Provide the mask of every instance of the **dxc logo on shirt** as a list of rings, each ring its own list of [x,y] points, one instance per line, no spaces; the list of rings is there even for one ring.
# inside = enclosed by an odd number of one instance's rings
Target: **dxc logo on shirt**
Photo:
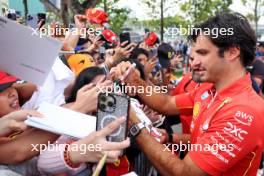
[[[248,132],[244,130],[241,130],[243,129],[237,127],[237,126],[232,124],[231,122],[227,122],[228,127],[224,127],[224,130],[228,131],[228,132],[236,137],[238,137],[241,141],[245,138],[241,135],[244,134],[248,134]]]

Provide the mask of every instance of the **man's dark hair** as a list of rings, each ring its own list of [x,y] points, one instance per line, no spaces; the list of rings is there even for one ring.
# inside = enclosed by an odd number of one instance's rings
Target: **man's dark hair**
[[[254,31],[251,27],[248,21],[244,16],[239,13],[231,12],[221,12],[215,16],[210,18],[206,21],[194,27],[194,29],[200,29],[203,33],[207,30],[211,31],[216,28],[219,30],[223,28],[227,30],[232,29],[232,35],[221,35],[218,31],[218,35],[216,38],[212,33],[212,32],[208,35],[206,35],[211,41],[213,44],[219,48],[219,56],[223,57],[224,51],[228,50],[231,47],[240,47],[240,58],[241,62],[245,67],[251,64],[255,57],[256,43],[256,35]],[[190,41],[196,42],[197,37],[202,34],[201,33],[192,33],[189,37]]]

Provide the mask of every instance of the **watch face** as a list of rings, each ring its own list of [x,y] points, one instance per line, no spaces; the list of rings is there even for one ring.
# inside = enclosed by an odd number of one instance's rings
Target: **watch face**
[[[134,136],[138,133],[138,129],[137,126],[133,125],[130,130],[130,133]]]

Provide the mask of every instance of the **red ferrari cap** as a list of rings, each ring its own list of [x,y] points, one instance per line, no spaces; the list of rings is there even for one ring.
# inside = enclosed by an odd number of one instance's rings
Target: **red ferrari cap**
[[[118,42],[118,37],[113,31],[109,29],[106,29],[102,31],[102,34],[105,39],[110,43],[112,43],[117,44]]]
[[[158,42],[158,37],[156,33],[154,32],[149,32],[147,35],[147,36],[144,41],[145,41],[146,45],[151,46],[152,46]]]
[[[87,20],[91,23],[95,24],[99,24],[103,25],[103,24],[108,22],[108,14],[102,10],[100,9],[93,8],[89,8],[88,10],[87,8],[85,15],[86,13]]]

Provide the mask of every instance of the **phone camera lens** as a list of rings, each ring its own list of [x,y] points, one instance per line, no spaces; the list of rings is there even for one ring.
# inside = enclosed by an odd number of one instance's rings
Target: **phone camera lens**
[[[104,96],[102,96],[101,99],[101,101],[105,102],[106,101],[106,97]]]
[[[101,106],[101,109],[105,110],[103,109],[106,109],[106,105],[105,104],[101,104],[100,108]]]
[[[113,107],[113,102],[108,102],[108,106],[111,107]]]

